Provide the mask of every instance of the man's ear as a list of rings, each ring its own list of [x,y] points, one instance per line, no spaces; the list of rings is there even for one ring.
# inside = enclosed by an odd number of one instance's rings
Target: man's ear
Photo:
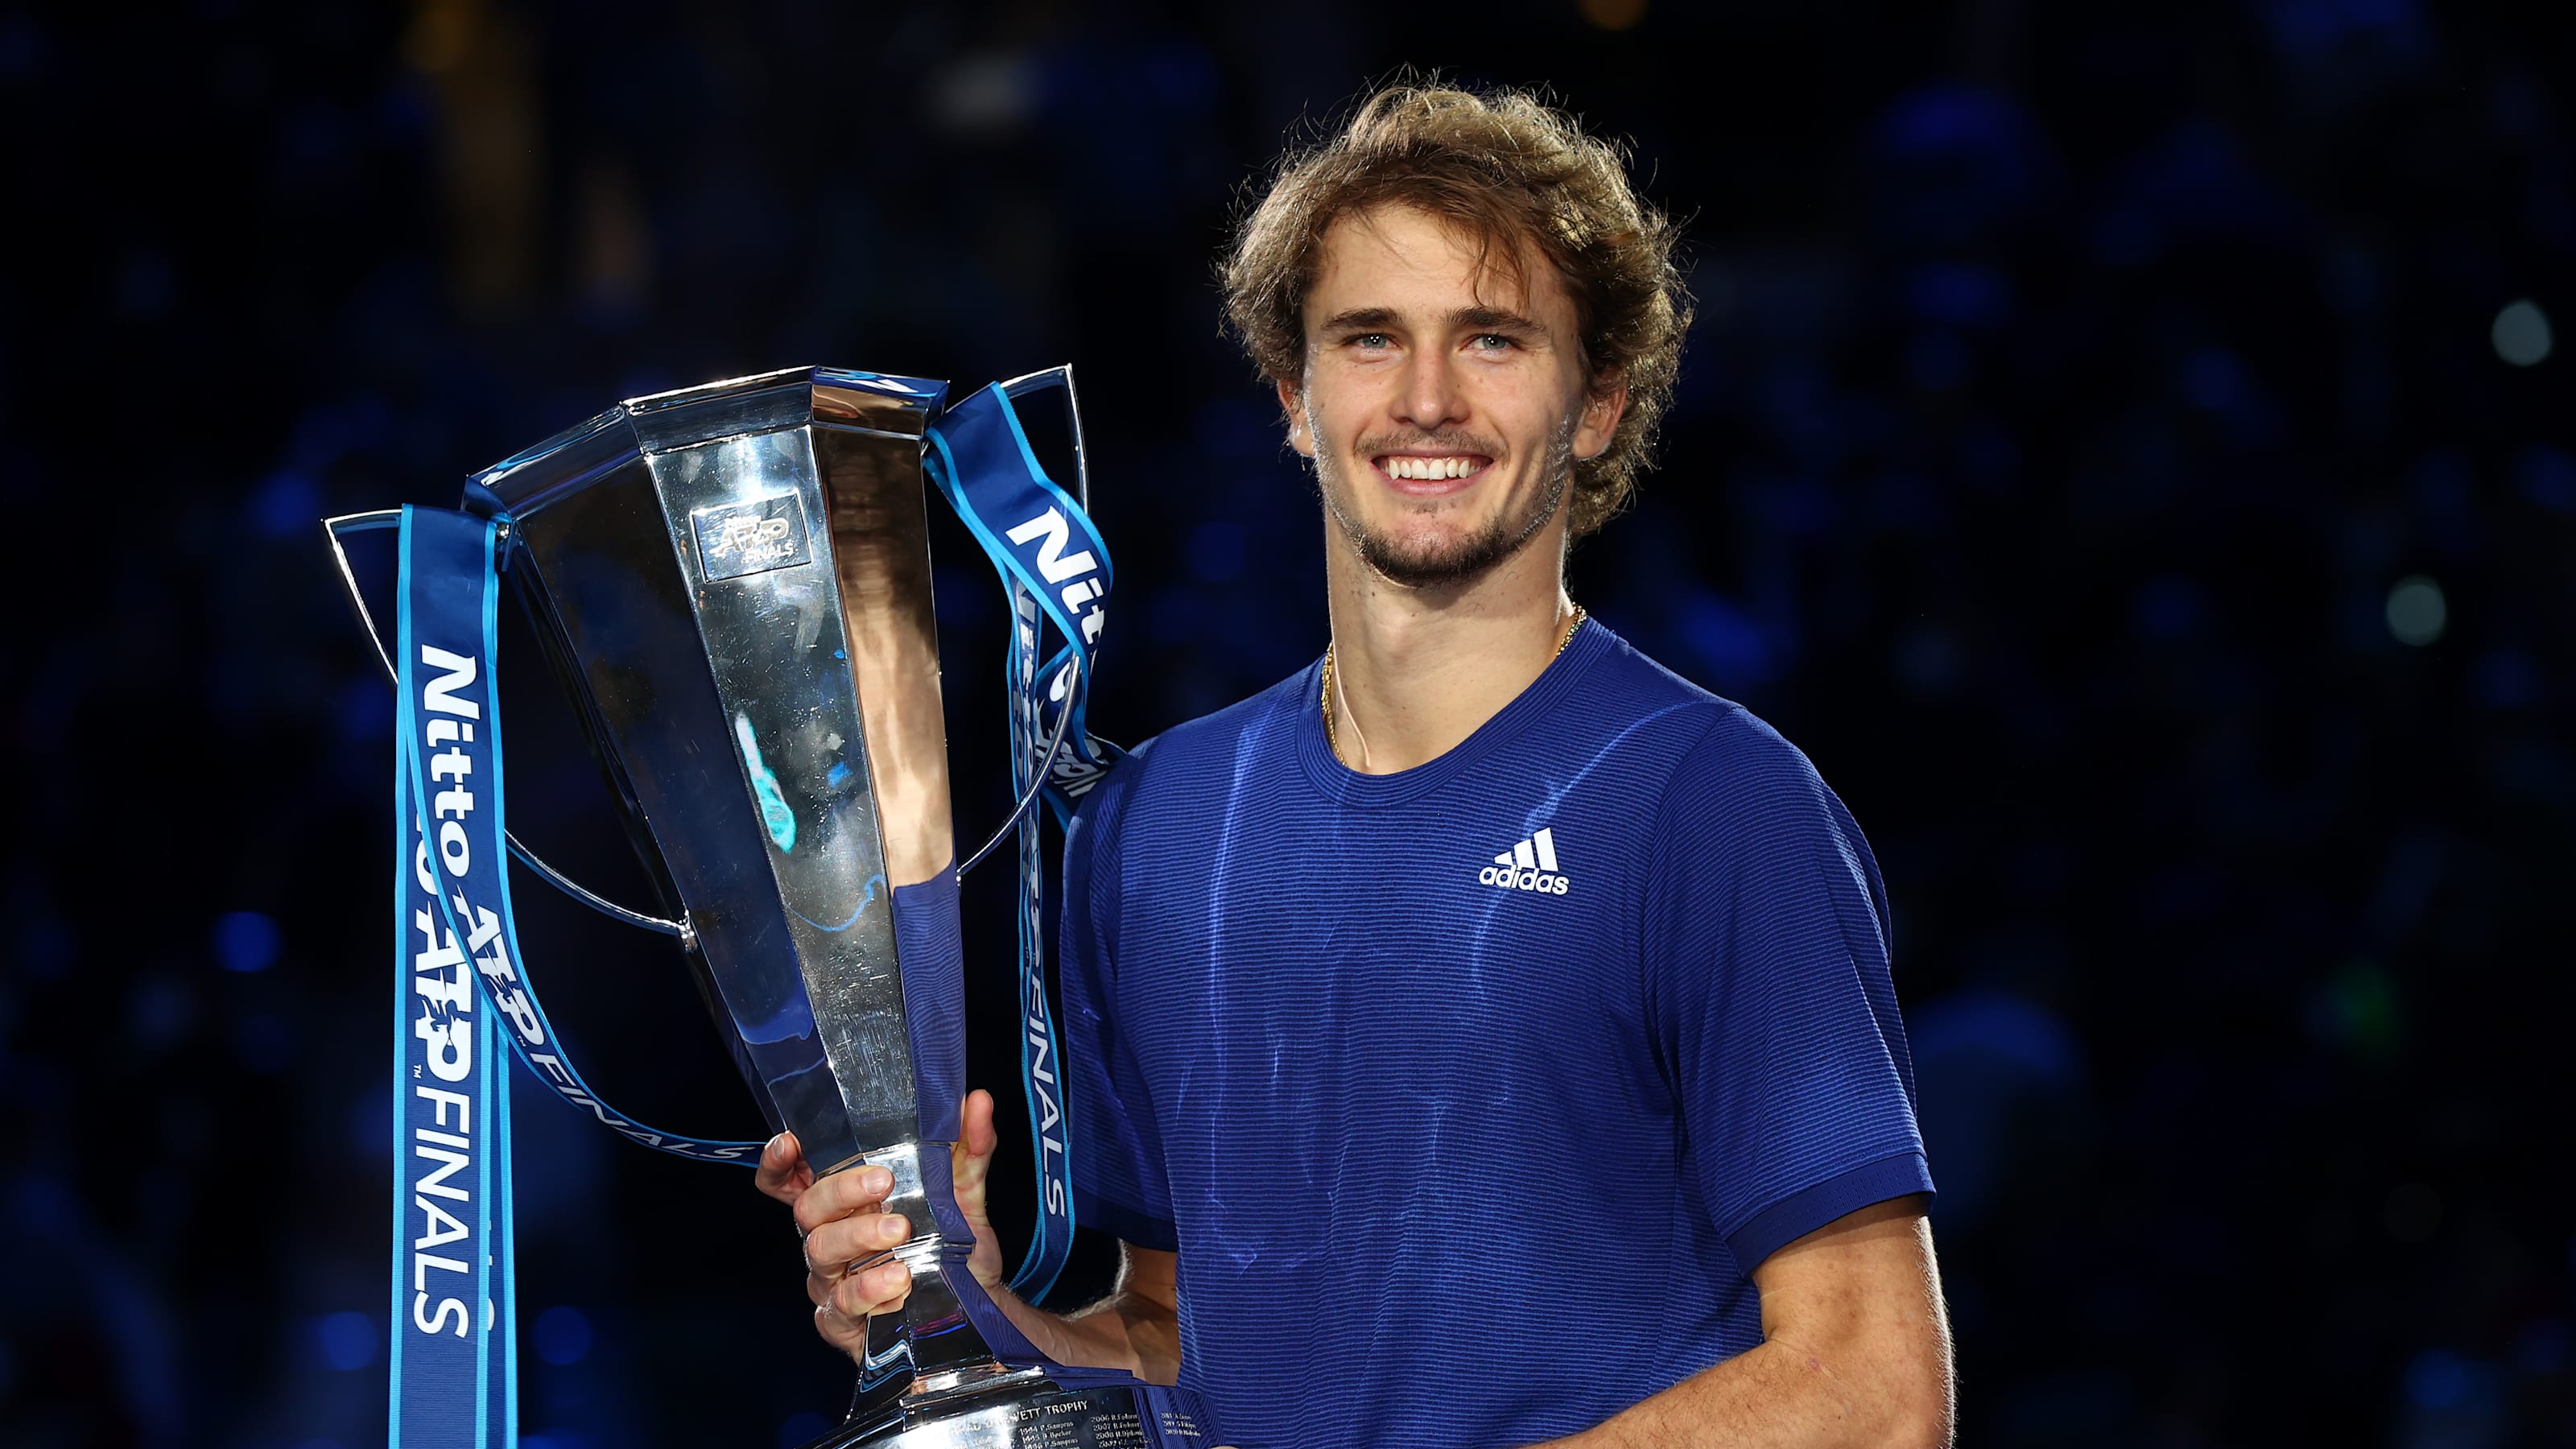
[[[1614,369],[1597,378],[1587,400],[1572,442],[1573,455],[1580,460],[1591,460],[1609,448],[1626,407],[1628,394],[1623,372]]]
[[[1302,455],[1312,458],[1316,451],[1315,442],[1307,426],[1300,390],[1287,379],[1274,379],[1274,384],[1287,428],[1287,440],[1290,446]]]

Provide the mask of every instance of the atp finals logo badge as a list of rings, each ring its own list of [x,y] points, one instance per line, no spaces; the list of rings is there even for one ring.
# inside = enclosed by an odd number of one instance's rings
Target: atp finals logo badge
[[[732,578],[803,564],[810,560],[808,537],[800,500],[791,492],[742,503],[697,509],[691,514],[703,573],[708,582]]]
[[[1565,895],[1569,888],[1569,879],[1560,872],[1552,828],[1542,828],[1510,849],[1495,855],[1492,864],[1482,869],[1477,878],[1479,883],[1500,888],[1556,895]]]

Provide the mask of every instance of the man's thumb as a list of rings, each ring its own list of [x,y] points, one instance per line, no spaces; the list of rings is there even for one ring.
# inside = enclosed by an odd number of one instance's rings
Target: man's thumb
[[[998,1136],[993,1120],[995,1107],[991,1093],[980,1089],[968,1093],[961,1114],[961,1143],[969,1154],[978,1159],[988,1159],[997,1148]]]

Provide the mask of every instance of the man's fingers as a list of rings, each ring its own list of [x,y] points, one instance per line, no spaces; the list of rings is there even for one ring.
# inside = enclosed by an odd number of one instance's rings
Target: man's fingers
[[[993,1123],[994,1103],[989,1093],[979,1089],[969,1093],[962,1106],[960,1138],[952,1147],[952,1183],[961,1207],[971,1219],[982,1217],[982,1194],[998,1139]]]
[[[817,1180],[793,1200],[794,1214],[799,1230],[809,1235],[826,1224],[858,1212],[873,1212],[892,1186],[892,1172],[881,1166],[870,1165],[845,1170]]]
[[[866,1349],[868,1316],[897,1307],[910,1295],[911,1273],[903,1263],[885,1255],[911,1237],[911,1225],[903,1215],[879,1211],[893,1184],[891,1171],[878,1165],[861,1166],[816,1179],[792,1134],[782,1133],[764,1146],[756,1174],[757,1185],[766,1194],[791,1205],[808,1269],[806,1284],[818,1334],[835,1348],[858,1356]],[[853,1269],[852,1264],[873,1260],[868,1267]]]
[[[862,1321],[870,1315],[897,1307],[908,1297],[911,1281],[910,1269],[897,1259],[888,1261],[842,1276],[832,1287],[827,1306],[855,1321]]]
[[[908,1297],[911,1281],[909,1269],[898,1260],[887,1260],[860,1271],[841,1275],[809,1273],[807,1283],[808,1298],[816,1305],[815,1321],[818,1334],[833,1346],[855,1354],[865,1348],[867,1319],[873,1314],[897,1309]]]
[[[978,1090],[968,1094],[963,1106],[959,1139],[952,1149],[952,1178],[957,1204],[975,1238],[969,1257],[969,1272],[988,1289],[999,1285],[1002,1263],[997,1243],[988,1221],[986,1186],[991,1160],[999,1139],[993,1123],[994,1103],[990,1093]]]
[[[838,1276],[852,1263],[876,1256],[909,1240],[912,1234],[908,1220],[901,1214],[866,1213],[843,1218],[819,1227],[806,1237],[804,1251],[809,1271]]]
[[[804,1161],[800,1145],[792,1133],[782,1132],[765,1144],[756,1169],[755,1181],[760,1191],[778,1200],[792,1204],[813,1181],[810,1169]]]
[[[910,1273],[900,1261],[888,1259],[857,1273],[810,1271],[805,1284],[809,1300],[818,1307],[830,1306],[841,1312],[852,1306],[863,1309],[858,1318],[893,1306],[909,1295]],[[846,1286],[851,1296],[841,1296]]]
[[[816,1307],[814,1321],[818,1333],[828,1345],[857,1359],[865,1355],[867,1332],[864,1319],[854,1321],[847,1318],[831,1305],[827,1303]]]
[[[837,1309],[827,1303],[816,1307],[814,1321],[818,1333],[828,1345],[855,1358],[861,1357],[866,1351],[866,1329],[864,1319],[854,1322],[841,1315]]]

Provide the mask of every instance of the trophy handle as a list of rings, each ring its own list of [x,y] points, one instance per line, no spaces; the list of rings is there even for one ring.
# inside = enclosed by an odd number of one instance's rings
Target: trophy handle
[[[338,516],[321,520],[345,590],[389,683],[399,689],[399,675],[355,578],[354,571],[342,545],[343,535],[399,526],[401,510],[387,509]],[[629,909],[583,887],[538,857],[514,835],[505,833],[510,852],[538,876],[573,899],[623,923],[690,942],[694,936],[685,921],[671,921]]]
[[[1062,749],[1073,711],[1069,708],[1062,710],[1045,755],[1032,775],[1032,783],[991,837],[957,868],[961,877],[981,863],[1014,833],[1042,795],[1050,772]]]

